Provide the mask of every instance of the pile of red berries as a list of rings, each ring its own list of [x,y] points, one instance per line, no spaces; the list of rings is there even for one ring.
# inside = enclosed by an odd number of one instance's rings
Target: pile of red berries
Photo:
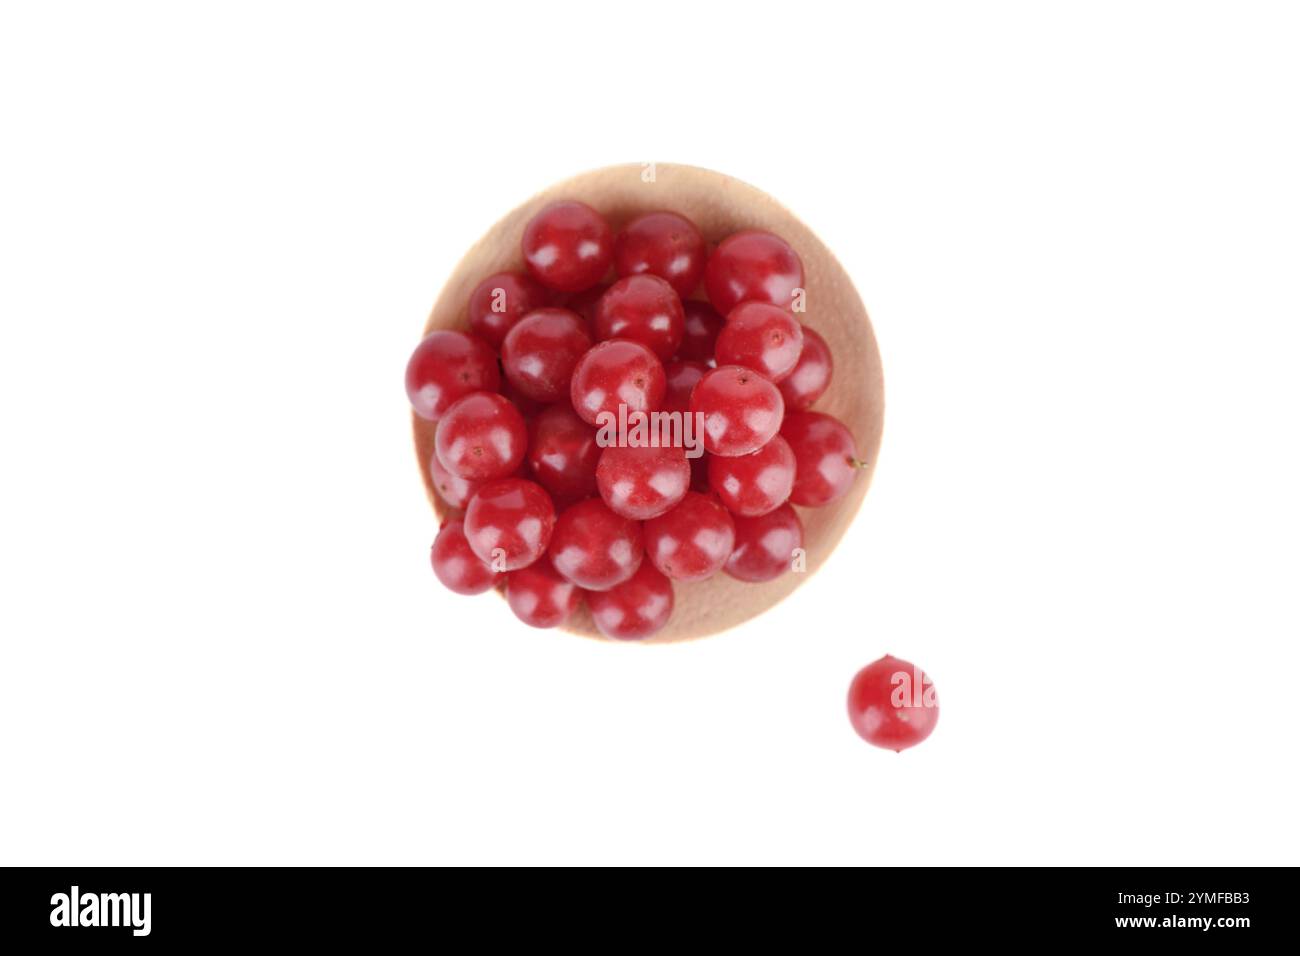
[[[727,236],[710,251],[696,224],[673,212],[637,216],[616,236],[600,213],[578,201],[546,205],[526,226],[521,242],[526,271],[488,275],[467,302],[469,331],[434,331],[418,345],[406,369],[406,389],[417,415],[438,423],[430,471],[436,492],[453,511],[432,545],[432,564],[439,581],[457,593],[476,595],[502,582],[511,609],[528,625],[553,628],[569,620],[584,595],[599,631],[613,639],[641,639],[656,633],[669,620],[674,604],[672,580],[699,581],[722,571],[745,582],[766,582],[786,573],[803,547],[803,526],[793,506],[821,507],[847,493],[858,465],[854,440],[841,421],[809,409],[831,384],[832,358],[824,339],[796,318],[804,296],[802,263],[790,244],[768,232],[746,231]],[[700,424],[704,454],[691,458],[685,446],[599,442],[597,426],[622,413],[677,412]]]

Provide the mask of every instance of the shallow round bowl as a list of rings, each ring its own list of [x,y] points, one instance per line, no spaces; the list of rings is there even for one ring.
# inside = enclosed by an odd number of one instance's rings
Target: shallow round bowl
[[[470,292],[483,277],[501,270],[523,270],[520,241],[526,223],[544,204],[561,199],[581,199],[605,215],[616,232],[634,216],[654,210],[673,210],[695,221],[711,245],[740,229],[766,229],[786,239],[799,254],[805,267],[806,311],[798,317],[825,337],[836,365],[830,388],[813,408],[841,419],[855,437],[860,457],[865,464],[847,495],[824,508],[796,508],[805,526],[806,571],[788,573],[774,581],[757,585],[740,582],[722,573],[705,582],[675,585],[676,605],[671,621],[649,642],[664,643],[711,635],[744,623],[786,598],[830,558],[865,497],[880,444],[884,406],[881,361],[867,311],[842,266],[811,230],[767,194],[743,182],[714,171],[689,166],[628,164],[592,170],[555,185],[508,213],[463,257],[438,297],[423,331],[467,327],[466,309]],[[413,415],[416,452],[428,495],[440,519],[448,509],[434,492],[428,468],[436,425]],[[585,636],[599,636],[584,607],[566,629]]]

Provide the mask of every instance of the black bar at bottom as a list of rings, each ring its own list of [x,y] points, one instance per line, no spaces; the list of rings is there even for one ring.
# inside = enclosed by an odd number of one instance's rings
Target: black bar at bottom
[[[932,933],[984,940],[1065,941],[1126,941],[1136,945],[1205,943],[1235,947],[1293,938],[1297,924],[1289,903],[1293,869],[962,869],[878,868],[824,873],[812,881],[768,876],[760,896],[744,886],[747,877],[722,877],[733,885],[721,892],[718,878],[683,874],[603,878],[580,894],[564,894],[564,879],[549,876],[541,889],[531,875],[515,888],[427,869],[193,868],[125,869],[6,869],[0,904],[0,940],[32,943],[142,946],[274,942],[382,945],[424,939],[436,943],[450,927],[494,940],[503,929],[536,933],[538,942],[607,938],[603,927],[617,919],[622,938],[648,944],[658,936],[681,944],[684,927],[699,923],[725,935],[728,924],[743,931],[789,923],[814,938],[845,931],[864,944],[875,933],[906,940],[905,927],[916,928],[918,942]]]

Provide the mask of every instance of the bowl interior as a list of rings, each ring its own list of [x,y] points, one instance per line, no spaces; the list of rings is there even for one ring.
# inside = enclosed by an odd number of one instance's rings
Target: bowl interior
[[[765,584],[741,583],[722,573],[705,582],[675,585],[676,608],[666,628],[649,641],[662,643],[710,635],[743,623],[785,598],[826,561],[851,522],[868,489],[881,438],[883,419],[883,383],[880,356],[866,311],[849,278],[832,254],[804,224],[764,192],[722,173],[690,166],[629,164],[598,169],[556,184],[508,213],[464,256],[438,297],[424,329],[467,328],[466,308],[470,293],[481,278],[500,270],[523,270],[520,241],[525,224],[544,204],[559,199],[581,199],[606,216],[616,233],[629,218],[654,210],[674,210],[695,221],[711,245],[741,229],[763,229],[781,236],[796,249],[804,264],[807,311],[798,317],[824,336],[836,364],[830,388],[813,408],[841,419],[855,437],[860,457],[867,462],[847,495],[823,509],[796,508],[805,527],[806,573],[790,573]],[[428,468],[436,425],[413,415],[416,451],[426,490],[440,519],[448,509],[434,492]],[[566,629],[587,636],[599,636],[584,607]]]

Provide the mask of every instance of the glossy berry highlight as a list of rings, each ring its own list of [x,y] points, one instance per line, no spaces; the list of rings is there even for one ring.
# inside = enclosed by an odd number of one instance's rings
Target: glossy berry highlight
[[[712,370],[702,377],[692,393],[691,410],[703,416],[704,449],[711,454],[729,457],[750,454],[767,444],[780,428],[784,413],[783,399],[775,385],[757,372],[740,366],[724,366]]]
[[[561,576],[586,590],[593,591],[607,590],[629,579],[641,565],[644,555],[642,528],[640,523],[614,513],[599,498],[589,498],[570,506],[558,518],[549,548],[551,564]]]
[[[802,523],[794,509],[787,504],[758,517],[735,517],[735,543],[724,569],[733,578],[750,583],[763,583],[774,580],[789,572],[796,570],[796,561],[806,561],[802,554],[804,535]]]
[[[408,361],[405,378],[406,391],[414,412],[422,418],[437,422],[454,402],[466,395],[478,391],[494,391],[499,387],[500,379],[496,358],[491,349],[478,339],[461,331],[433,331],[419,343]]]
[[[633,219],[615,239],[614,260],[616,272],[620,277],[647,274],[658,277],[668,282],[679,296],[687,296],[700,284],[706,262],[706,246],[704,238],[695,224],[685,217],[671,212],[652,212]]]
[[[796,473],[790,499],[793,504],[808,507],[821,507],[838,499],[848,492],[861,466],[852,435],[838,419],[819,412],[796,412],[786,416],[781,431],[795,457]]]
[[[764,302],[784,308],[792,308],[796,291],[804,286],[804,273],[801,260],[790,245],[782,239],[768,232],[750,230],[734,234],[724,239],[712,253],[706,264],[705,283],[710,302],[722,315],[727,315],[740,303],[748,301]]]
[[[501,478],[511,474],[519,468],[525,453],[527,437],[524,419],[514,404],[498,393],[476,392],[460,399],[449,408],[439,424],[435,437],[435,448],[440,463],[451,474],[460,478],[481,481]]]
[[[793,369],[777,383],[782,394],[787,412],[807,410],[826,392],[830,385],[833,373],[833,360],[830,350],[822,336],[810,327],[804,326],[802,330],[803,341],[800,356]]]
[[[779,382],[793,370],[799,359],[803,345],[803,334],[801,326],[790,313],[776,306],[757,302],[748,302],[740,305],[730,314],[716,341],[715,358],[719,365],[738,365],[755,370],[773,382]]]
[[[568,399],[573,369],[592,344],[586,324],[580,316],[570,310],[558,308],[546,308],[533,311],[519,320],[506,336],[501,349],[502,368],[509,383],[523,396],[540,403],[552,403]]]
[[[678,447],[659,447],[611,446],[603,449],[596,471],[597,485],[602,499],[613,512],[633,520],[645,520],[659,516],[678,504],[687,493],[691,479],[691,469],[683,449]]]
[[[548,406],[537,413],[528,426],[529,440],[526,458],[529,474],[558,501],[569,501],[596,494],[596,467],[602,452],[596,441],[597,431],[578,417],[566,403]]]
[[[684,334],[684,313],[680,299],[669,283],[653,275],[637,275],[617,280],[598,300],[593,311],[593,329],[597,340],[620,338],[639,342],[652,350],[661,361],[667,361],[675,354]]]
[[[747,455],[735,457],[710,456],[708,478],[710,487],[729,511],[736,515],[747,517],[760,516],[776,509],[788,500],[793,489],[796,473],[795,457],[788,443],[778,433],[762,448]]]
[[[671,582],[648,562],[643,562],[634,575],[626,581],[608,590],[588,593],[587,601],[594,622],[601,633],[609,638],[617,640],[642,640],[659,632],[669,620],[674,606],[674,594]]]
[[[561,201],[549,204],[535,215],[525,227],[522,242],[522,251],[529,274],[546,288],[562,292],[578,292],[597,284],[610,269],[613,253],[613,236],[609,225],[599,213],[584,203],[576,201]]]
[[[482,487],[469,503],[464,520],[465,535],[473,552],[496,571],[511,571],[526,567],[539,559],[545,552],[550,542],[555,522],[555,514],[552,499],[539,485],[531,481],[511,478],[488,483]]]
[[[628,412],[650,412],[658,409],[664,397],[666,382],[663,366],[653,351],[640,343],[619,339],[597,343],[579,359],[572,376],[570,394],[573,410],[585,421],[592,425],[600,426],[602,413],[609,413],[617,418],[620,405],[625,405]]]
[[[431,549],[431,564],[436,577],[448,589],[461,595],[474,595],[490,590],[496,582],[497,577],[488,563],[483,560],[471,549],[465,534],[463,520],[455,519],[444,524],[435,539]]]
[[[577,587],[557,574],[550,565],[542,560],[529,566],[509,573],[506,579],[506,596],[509,607],[523,623],[536,628],[554,628],[566,623],[580,604],[582,594]]]
[[[707,579],[723,568],[733,549],[735,529],[731,514],[711,497],[695,492],[688,492],[677,506],[661,516],[646,522],[644,528],[645,549],[648,558],[661,573],[672,579],[682,581],[701,581]]]

